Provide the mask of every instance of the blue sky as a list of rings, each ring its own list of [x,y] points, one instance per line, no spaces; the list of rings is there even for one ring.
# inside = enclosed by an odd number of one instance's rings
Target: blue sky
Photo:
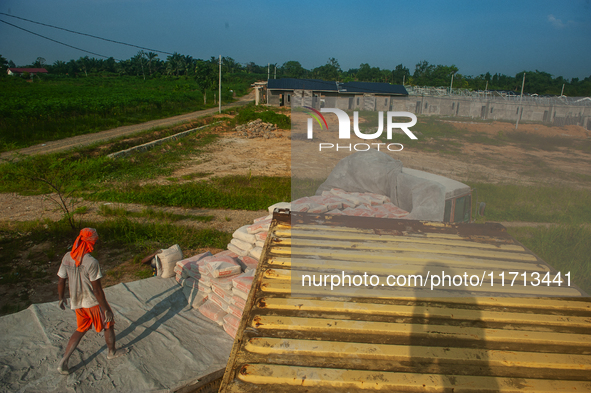
[[[325,64],[330,56],[336,58],[344,70],[358,67],[362,62],[389,70],[401,63],[413,72],[416,64],[423,59],[433,64],[456,65],[463,75],[476,75],[487,72],[514,75],[524,70],[541,70],[556,76],[584,78],[591,75],[591,5],[589,0],[555,1],[364,1],[308,1],[288,2],[264,0],[256,1],[206,0],[1,0],[0,12],[115,40],[204,59],[219,55],[232,57],[239,63],[254,62],[260,65],[296,60],[309,69]],[[58,60],[76,59],[87,54],[50,42],[0,22],[0,54],[19,65],[31,64],[39,55],[50,64]],[[137,49],[75,35],[0,15],[0,19],[68,44],[119,59],[128,59],[137,53]]]

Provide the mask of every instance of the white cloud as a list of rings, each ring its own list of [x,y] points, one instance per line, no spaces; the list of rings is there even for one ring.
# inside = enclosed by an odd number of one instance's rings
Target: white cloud
[[[571,20],[570,20],[565,23],[563,23],[561,19],[557,19],[554,15],[550,14],[549,16],[548,14],[548,21],[556,28],[561,29],[575,24],[575,22]]]

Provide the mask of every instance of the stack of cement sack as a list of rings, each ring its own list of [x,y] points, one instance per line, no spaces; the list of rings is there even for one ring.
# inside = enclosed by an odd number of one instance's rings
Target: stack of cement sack
[[[250,291],[255,271],[251,271],[232,278],[231,296],[227,302],[227,315],[223,317],[223,329],[231,336],[235,338],[246,303],[247,298]]]
[[[291,203],[282,202],[269,207],[269,215],[254,220],[253,224],[243,226],[234,232],[232,241],[228,245],[227,250],[214,255],[206,252],[177,262],[174,271],[179,284],[192,293],[188,296],[193,307],[206,317],[221,326],[230,336],[235,337],[252,283],[254,275],[260,259],[275,208],[291,210],[301,212],[334,214],[356,216],[367,216],[387,218],[402,218],[409,213],[392,204],[388,197],[379,194],[348,192],[338,189],[323,192],[321,196],[303,197]]]
[[[320,195],[300,198],[292,202],[292,211],[314,213],[323,213],[337,215],[359,216],[385,218],[393,218],[398,219],[403,218],[409,213],[392,204],[387,196],[371,193],[346,192],[339,189],[334,188],[329,191],[325,191]]]
[[[177,262],[175,267],[176,279],[179,284],[190,291],[189,297],[192,307],[197,308],[201,314],[224,328],[227,333],[234,337],[242,314],[258,261],[248,256],[241,257],[229,250],[213,255],[209,252],[203,253]]]
[[[240,228],[233,233],[233,238],[226,248],[240,256],[249,256],[254,258],[258,261],[260,258],[262,251],[272,219],[272,215],[275,208],[283,209],[287,209],[291,208],[291,203],[281,202],[268,207],[269,215],[255,219],[253,224],[244,226]]]

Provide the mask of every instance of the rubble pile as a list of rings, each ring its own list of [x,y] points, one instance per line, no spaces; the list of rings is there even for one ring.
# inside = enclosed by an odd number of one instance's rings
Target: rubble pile
[[[236,135],[240,137],[244,137],[249,139],[256,138],[261,138],[266,139],[280,137],[282,134],[276,134],[277,128],[275,124],[264,122],[260,119],[256,119],[246,124],[240,125],[235,128]]]

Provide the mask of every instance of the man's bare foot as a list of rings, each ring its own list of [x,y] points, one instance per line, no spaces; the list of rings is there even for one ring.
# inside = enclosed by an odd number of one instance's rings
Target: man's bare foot
[[[64,367],[61,365],[57,367],[58,372],[63,375],[69,375],[70,373],[70,371],[68,367]]]
[[[118,350],[117,348],[113,354],[109,353],[107,355],[107,359],[109,359],[109,360],[123,356],[129,353],[130,352],[130,348],[119,348]]]

